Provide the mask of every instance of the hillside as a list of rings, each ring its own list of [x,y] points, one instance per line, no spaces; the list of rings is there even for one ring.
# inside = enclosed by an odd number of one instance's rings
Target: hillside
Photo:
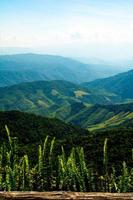
[[[37,149],[37,145],[42,143],[47,135],[51,138],[56,137],[56,151],[58,155],[60,151],[60,146],[63,145],[65,150],[68,155],[72,147],[83,146],[85,151],[87,160],[89,165],[94,165],[98,171],[102,170],[103,154],[103,145],[105,138],[108,138],[108,144],[109,166],[114,165],[121,167],[122,161],[125,160],[131,167],[131,159],[133,139],[133,127],[127,128],[126,127],[111,129],[113,130],[103,130],[96,132],[91,133],[86,130],[67,124],[59,120],[55,119],[50,119],[39,116],[33,114],[25,113],[17,111],[11,111],[7,112],[0,112],[0,136],[1,138],[0,143],[7,142],[7,135],[5,129],[5,123],[9,127],[10,131],[11,137],[15,137],[14,139],[18,138],[19,150],[20,148],[19,155],[21,156],[25,154],[25,152],[30,153],[30,159],[32,162],[36,161],[36,157],[38,154]]]
[[[79,137],[88,135],[88,131],[74,126],[73,125],[69,125],[57,119],[51,119],[40,116],[35,115],[33,114],[25,113],[17,111],[11,111],[7,112],[0,112],[0,139],[1,137],[0,145],[3,141],[7,141],[7,136],[5,128],[5,125],[7,125],[10,131],[11,137],[13,137],[17,138],[19,144],[20,152],[19,154],[22,155],[29,152],[33,155],[31,159],[35,160],[35,156],[37,156],[38,152],[36,152],[36,149],[37,145],[42,143],[47,135],[51,138],[56,137],[57,140],[61,141],[68,140],[70,145],[72,145],[71,139],[72,141],[73,139]]]
[[[0,87],[13,85],[16,84],[24,82],[38,81],[43,80],[64,80],[69,81],[75,83],[80,83],[85,82],[92,81],[96,79],[108,77],[112,75],[116,74],[120,72],[125,71],[125,68],[119,68],[114,65],[98,61],[92,62],[90,57],[86,64],[83,62],[73,59],[60,56],[35,54],[28,53],[26,54],[22,54],[4,55],[0,55]]]
[[[5,137],[5,126],[6,124],[11,131],[11,136],[14,137],[18,137],[19,140],[24,144],[35,143],[39,143],[48,135],[52,137],[56,137],[58,139],[62,138],[61,139],[69,137],[74,137],[74,135],[85,135],[88,133],[87,131],[69,124],[69,125],[57,119],[51,119],[36,115],[17,111],[7,111],[3,112],[0,112],[0,130],[1,128],[0,135],[1,139]]]
[[[98,103],[100,100],[101,104],[107,104],[114,101],[116,97],[111,95],[112,94],[103,94],[92,90],[92,91],[75,84],[65,81],[40,81],[36,82],[24,83],[8,87],[0,88],[0,110],[4,111],[7,110],[19,110],[21,111],[32,112],[36,114],[40,114],[44,116],[56,117],[59,118],[64,119],[70,115],[72,109],[74,113],[75,112],[71,105],[75,106],[74,105],[75,103],[94,104]]]
[[[84,128],[89,128],[89,130],[92,130],[104,128],[109,128],[121,125],[127,121],[133,119],[133,104],[113,105],[100,105],[99,102],[102,104],[109,104],[110,102],[114,103],[115,97],[113,96],[105,96],[95,91],[87,89],[69,82],[65,81],[37,81],[39,82],[24,83],[8,87],[0,88],[0,111],[6,111],[15,110],[32,113],[52,118],[57,118],[62,120],[66,122],[75,124]],[[107,100],[110,98],[110,101]]]
[[[121,105],[93,105],[89,107],[84,108],[66,120],[68,122],[70,122],[76,125],[80,125],[82,127],[90,129],[88,130],[93,130],[109,128],[126,126],[129,127],[133,127],[133,122],[132,124],[133,116],[133,104],[123,104]]]
[[[48,77],[40,72],[39,71],[27,70],[21,70],[23,71],[19,70],[15,71],[14,69],[14,71],[8,70],[0,70],[0,87],[1,87],[17,84],[23,82],[29,82],[41,80],[48,80]]]
[[[93,66],[81,63],[81,62],[72,59],[59,56],[46,55],[32,54],[18,54],[14,55],[10,55],[0,56],[0,86],[7,86],[20,83],[23,82],[27,82],[41,80],[64,80],[69,81],[75,83],[79,83],[85,81],[90,81],[100,77],[97,75],[93,72]]]
[[[89,83],[85,83],[81,85],[84,86],[89,89],[96,89],[101,91],[105,91],[110,92],[115,94],[113,95],[117,95],[122,99],[127,99],[132,100],[133,98],[133,70],[130,70],[130,71],[113,76],[105,79],[100,79]]]

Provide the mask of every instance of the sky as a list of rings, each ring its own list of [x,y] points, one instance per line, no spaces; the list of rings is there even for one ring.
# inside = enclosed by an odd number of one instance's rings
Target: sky
[[[17,48],[28,49],[29,51],[40,52],[48,54],[55,54],[76,57],[88,58],[93,57],[110,59],[133,58],[133,0],[0,0],[0,48]]]

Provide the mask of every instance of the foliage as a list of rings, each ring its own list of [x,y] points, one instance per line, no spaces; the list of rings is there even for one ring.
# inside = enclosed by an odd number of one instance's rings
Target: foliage
[[[133,137],[133,128],[128,125],[124,124],[124,128],[117,128],[109,130],[100,131],[94,132],[89,132],[80,128],[78,128],[70,124],[63,123],[62,121],[55,119],[50,119],[35,115],[16,111],[12,111],[10,112],[0,112],[0,144],[10,145],[8,139],[8,138],[4,127],[6,123],[9,129],[12,140],[12,146],[14,146],[14,152],[18,151],[18,156],[21,157],[27,154],[31,162],[35,164],[38,153],[37,146],[41,145],[42,150],[44,149],[43,145],[43,141],[46,136],[49,135],[49,139],[56,137],[56,141],[55,152],[56,156],[61,153],[61,146],[63,146],[67,156],[68,156],[70,152],[72,147],[84,147],[85,157],[87,160],[87,164],[96,168],[99,173],[102,173],[103,157],[103,145],[105,138],[108,138],[108,170],[110,170],[110,166],[115,166],[119,172],[122,165],[123,160],[128,164],[126,165],[131,166],[132,161]]]
[[[107,107],[97,105],[90,107],[85,105],[92,104],[97,104],[108,105],[116,103],[128,103],[128,100],[122,100],[119,96],[108,93],[105,94],[96,90],[88,89],[80,85],[65,81],[66,80],[54,80],[52,81],[39,81],[22,83],[8,87],[0,87],[0,110],[3,111],[17,110],[25,112],[30,112],[44,116],[51,117],[55,117],[62,120],[71,122],[78,121],[78,119],[82,117],[82,112],[84,112],[84,115],[88,117],[83,119],[80,124],[81,125],[87,128],[87,121],[89,125],[93,125],[97,124],[98,119],[100,118],[99,123],[103,122],[114,116],[118,114],[122,115],[122,112],[126,113],[124,107],[131,108],[126,111],[132,112],[132,105],[129,106],[123,105],[123,107],[118,105],[114,106],[115,110],[112,105],[112,111],[111,106]],[[76,112],[71,112],[76,105],[81,108]],[[102,121],[102,117],[108,114],[108,118],[104,117],[103,121]],[[89,112],[91,115],[90,119],[88,116]],[[94,109],[94,116],[91,114]],[[131,118],[131,116],[128,116],[127,119]],[[91,120],[92,117],[92,122]]]
[[[38,150],[38,160],[35,164],[31,164],[29,161],[28,155],[24,155],[21,159],[14,148],[17,144],[13,146],[13,139],[10,135],[9,130],[6,125],[6,130],[7,132],[9,145],[8,146],[3,142],[0,149],[0,186],[1,190],[8,191],[29,191],[33,190],[40,191],[63,190],[80,191],[94,191],[117,192],[128,192],[132,191],[133,187],[132,183],[133,177],[133,169],[127,166],[124,161],[120,174],[116,173],[116,169],[112,168],[111,173],[107,167],[107,138],[104,142],[103,152],[104,156],[103,163],[103,168],[105,167],[104,173],[100,174],[96,171],[96,169],[89,166],[86,159],[83,147],[72,148],[68,157],[65,152],[62,146],[62,153],[56,156],[55,153],[56,142],[55,138],[51,139],[48,136],[46,137],[43,145],[39,145]]]

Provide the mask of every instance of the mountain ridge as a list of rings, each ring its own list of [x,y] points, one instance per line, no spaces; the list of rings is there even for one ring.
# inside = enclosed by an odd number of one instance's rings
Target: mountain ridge
[[[47,117],[60,119],[68,123],[71,123],[82,127],[91,130],[111,127],[111,122],[113,126],[122,125],[126,120],[130,120],[133,116],[133,103],[127,104],[126,103],[121,105],[117,104],[116,105],[110,104],[105,101],[107,97],[97,94],[96,95],[92,89],[92,91],[70,82],[65,81],[61,81],[42,81],[26,83],[22,83],[18,85],[16,85],[0,88],[0,110],[5,111],[16,110],[26,112],[33,113]],[[106,105],[99,104],[99,102],[104,104],[105,102]]]
[[[41,80],[66,80],[75,83],[79,83],[85,80],[95,79],[96,77],[92,72],[91,73],[92,69],[89,69],[88,65],[67,57],[53,55],[33,54],[29,53],[31,54],[22,54],[8,55],[0,56],[0,65],[1,79],[5,79],[7,80],[3,82],[5,83],[0,82],[0,85],[3,86],[15,84],[22,82],[24,82],[27,76],[26,77],[26,72],[30,73],[30,81]],[[13,73],[17,72],[18,73],[19,71],[19,75],[18,79],[16,74],[16,80],[12,79],[11,78],[11,83],[8,77],[12,78],[8,74],[12,72]],[[37,73],[35,78],[34,74],[35,73],[35,71]],[[66,76],[67,73],[67,78]]]
[[[121,73],[117,75],[107,78],[103,79],[100,79],[87,83],[80,84],[83,86],[89,89],[91,89],[104,90],[109,92],[113,92],[113,93],[118,95],[125,99],[126,98],[132,98],[133,100],[133,69],[126,72],[122,73]]]
[[[50,55],[30,53],[26,53],[24,54],[0,55],[0,85],[1,87],[6,86],[8,86],[21,83],[23,82],[27,82],[43,80],[66,80],[77,84],[94,80],[100,78],[108,77],[109,76],[114,74],[114,70],[111,70],[110,67],[104,65],[100,63],[98,64],[89,63],[89,61],[87,64],[72,58],[55,55]],[[116,70],[117,72],[120,70]]]

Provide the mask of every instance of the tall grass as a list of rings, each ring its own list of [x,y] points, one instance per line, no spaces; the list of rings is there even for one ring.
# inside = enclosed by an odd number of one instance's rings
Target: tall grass
[[[38,150],[38,158],[37,162],[33,165],[27,155],[24,155],[21,159],[18,155],[17,148],[17,139],[10,136],[10,131],[6,125],[6,130],[8,138],[8,146],[4,142],[0,148],[0,189],[3,191],[29,191],[33,190],[40,191],[63,190],[70,191],[84,191],[82,192],[91,191],[118,192],[128,192],[133,190],[133,168],[128,168],[124,161],[121,170],[121,174],[116,173],[117,170],[113,167],[111,172],[108,171],[108,140],[106,137],[103,146],[103,174],[97,174],[95,169],[89,166],[89,161],[87,162],[84,151],[83,147],[72,148],[68,156],[66,154],[63,147],[61,147],[62,151],[59,155],[55,155],[55,151],[54,150],[56,146],[56,142],[55,138],[51,139],[47,136],[44,141],[44,145],[39,145]]]

